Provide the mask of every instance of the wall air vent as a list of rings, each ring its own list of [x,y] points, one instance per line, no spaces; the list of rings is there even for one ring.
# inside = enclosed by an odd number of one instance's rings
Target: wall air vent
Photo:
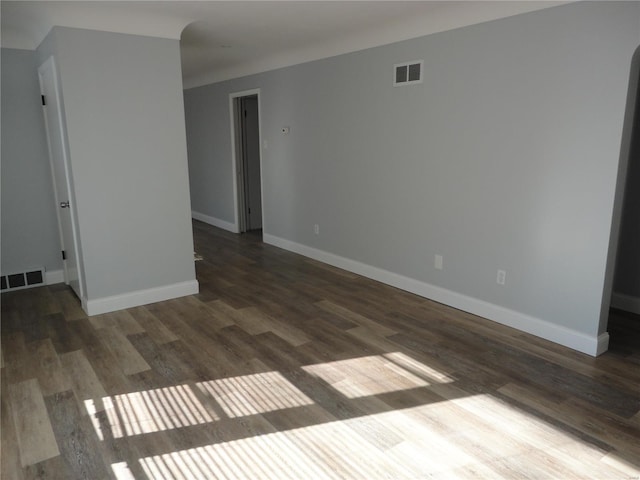
[[[2,292],[35,287],[40,286],[45,284],[45,268],[36,268],[23,272],[6,275],[2,275],[0,278],[0,288]]]
[[[402,63],[394,65],[394,86],[410,85],[422,83],[423,79],[423,67],[424,61],[420,60],[421,61],[414,61]]]

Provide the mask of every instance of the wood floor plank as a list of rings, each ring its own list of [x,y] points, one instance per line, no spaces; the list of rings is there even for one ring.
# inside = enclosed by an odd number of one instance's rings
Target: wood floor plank
[[[546,454],[555,459],[558,464],[570,465],[571,470],[578,478],[582,479],[591,477],[600,478],[616,477],[621,478],[635,474],[640,474],[640,467],[629,468],[628,465],[618,461],[613,461],[607,462],[606,459],[611,457],[611,453],[602,451],[596,447],[592,447],[578,442],[576,443],[568,442],[544,450]]]
[[[51,314],[58,313],[61,311],[60,305],[50,289],[43,287],[33,288],[30,303],[30,308],[36,317],[40,318]]]
[[[93,479],[106,479],[113,478],[111,471],[105,463],[101,454],[96,434],[87,417],[82,415],[78,407],[72,391],[66,391],[45,398],[50,417],[55,430],[55,437],[65,464],[72,478]]]
[[[118,367],[118,360],[112,351],[107,346],[105,341],[101,337],[107,329],[96,331],[88,322],[78,321],[75,326],[75,332],[83,343],[84,347],[82,350],[92,366],[94,371],[98,377],[101,384],[108,393],[119,393],[130,388],[130,383],[122,369]]]
[[[5,376],[8,378],[9,383],[16,383],[33,378],[37,376],[37,372],[34,367],[32,358],[26,345],[25,338],[22,332],[14,332],[7,335],[5,342],[4,352],[6,355],[6,365],[4,371]]]
[[[353,273],[330,265],[311,259],[305,259],[305,261],[316,268],[317,268],[331,272],[333,274],[343,276],[350,279],[354,279],[357,278],[357,275]]]
[[[125,336],[143,333],[145,330],[137,321],[128,310],[123,310],[90,317],[89,318],[90,323],[97,329],[109,327],[114,327],[121,332]]]
[[[106,345],[112,352],[117,362],[125,375],[131,375],[145,371],[151,368],[148,364],[123,333],[114,326],[103,328],[101,333]]]
[[[317,303],[320,308],[326,311],[351,321],[361,326],[367,327],[371,330],[376,332],[385,337],[391,336],[397,332],[367,318],[346,308],[326,300],[324,300]]]
[[[40,388],[36,379],[31,379],[9,386],[9,393],[21,463],[23,467],[29,466],[56,456],[60,454],[58,446]]]
[[[60,355],[60,361],[70,379],[72,388],[77,398],[81,404],[79,407],[84,415],[90,415],[98,411],[104,410],[103,398],[107,397],[107,393],[96,374],[85,354],[82,350],[78,350]]]
[[[215,370],[211,368],[211,362],[207,359],[209,358],[206,352],[202,352],[198,355],[193,354],[193,347],[191,343],[186,343],[182,340],[178,340],[158,347],[159,352],[167,357],[171,357],[176,363],[176,368],[182,370],[187,373],[189,377],[196,381],[208,380],[215,377]]]
[[[2,369],[0,391],[0,431],[1,435],[0,448],[0,478],[20,480],[24,478],[19,451],[16,431],[12,415],[13,407],[10,403],[8,392],[8,382],[4,371]]]
[[[310,341],[309,337],[301,330],[289,322],[284,322],[268,315],[256,308],[250,310],[251,314],[255,321],[269,326],[269,330],[293,346],[300,346]],[[244,309],[245,312],[250,309]]]
[[[205,303],[193,296],[188,296],[175,299],[166,302],[164,306],[172,311],[182,319],[192,319],[207,318],[211,324],[215,320],[217,321],[214,311]],[[224,323],[218,328],[222,328],[228,325]]]
[[[550,390],[561,391],[570,391],[572,395],[577,396],[588,402],[602,407],[621,416],[629,418],[640,410],[640,396],[638,390],[634,392],[615,388],[611,383],[605,384],[595,379],[580,374],[548,361],[518,350],[509,345],[503,345],[499,347],[496,341],[487,339],[486,343],[493,347],[491,353],[482,357],[486,360],[490,356],[492,362],[497,362],[507,374],[514,378],[521,376]]]
[[[637,463],[636,459],[632,457],[626,459],[624,455],[621,455],[617,452],[609,452],[601,458],[601,462],[612,470],[611,476],[615,476],[621,478],[635,478],[640,476],[640,467]]]
[[[318,350],[323,350],[335,360],[342,358],[350,358],[356,355],[364,357],[381,353],[383,352],[374,345],[348,333],[338,327],[331,322],[325,322],[321,319],[314,319],[304,322],[300,327],[312,341],[308,344],[311,346],[316,346]]]
[[[34,306],[34,311],[29,315],[25,317],[26,321],[22,330],[24,333],[25,342],[29,343],[40,340],[45,340],[48,336],[48,329],[47,320],[49,316],[48,314],[44,314],[36,313],[36,310]]]
[[[68,468],[64,458],[62,456],[58,456],[29,466],[24,469],[24,480],[69,480],[75,476]]]
[[[174,332],[180,332],[184,343],[188,348],[193,358],[190,364],[192,370],[198,372],[198,377],[203,378],[217,378],[221,376],[234,375],[237,371],[237,366],[233,358],[227,358],[224,348],[216,343],[216,334],[219,329],[215,325],[212,332],[203,333],[207,323],[199,319],[194,320],[202,330],[197,329],[190,324],[183,320],[160,310],[150,310]]]
[[[60,354],[82,349],[84,345],[75,328],[74,321],[68,321],[62,312],[48,316],[47,323],[48,337],[53,344],[56,351]],[[86,318],[83,320],[76,320],[86,322]]]
[[[640,436],[638,429],[627,425],[622,430],[620,424],[627,423],[623,420],[604,417],[596,418],[587,411],[576,411],[566,404],[549,406],[545,399],[532,389],[513,384],[509,384],[499,389],[499,392],[524,404],[529,406],[561,423],[567,423],[577,431],[611,446],[622,453],[627,452],[635,458],[640,458],[640,444],[637,440]]]
[[[0,303],[0,317],[2,320],[2,334],[3,332],[2,340],[4,341],[5,336],[16,331],[20,331],[22,322],[20,309],[17,305],[16,297],[13,295],[6,295],[2,295],[2,300]],[[17,291],[12,293],[18,293]]]
[[[492,335],[502,340],[511,346],[530,353],[543,360],[553,362],[554,364],[598,381],[601,381],[622,390],[628,389],[629,375],[623,376],[599,367],[598,360],[581,353],[573,351],[569,348],[547,342],[539,342],[529,336],[524,336],[513,328],[505,333],[498,333],[492,325],[475,323],[476,327],[487,335]]]
[[[458,378],[466,377],[474,379],[477,383],[487,387],[497,388],[505,384],[509,380],[499,369],[491,368],[475,360],[473,356],[462,356],[458,354],[460,346],[454,343],[448,344],[442,341],[435,341],[431,336],[425,339],[416,334],[410,335],[401,333],[388,337],[391,341],[428,365],[432,364],[443,366],[443,372],[452,372]]]
[[[165,344],[161,346],[155,344],[148,333],[130,336],[129,340],[138,352],[144,359],[150,367],[153,372],[164,379],[163,382],[169,385],[181,384],[196,379],[197,377],[194,371],[186,364],[182,360],[176,353],[171,344]]]
[[[207,304],[210,310],[214,312],[214,317],[217,319],[216,326],[222,328],[236,324],[236,318],[242,318],[242,314],[225,302],[221,300],[216,300]]]
[[[255,349],[259,352],[258,356],[260,360],[275,370],[286,371],[293,369],[299,368],[303,365],[316,363],[323,360],[313,352],[309,353],[304,344],[298,348],[291,348],[291,345],[282,338],[271,331],[255,336]]]
[[[145,307],[141,306],[128,310],[131,314],[142,327],[149,336],[157,345],[161,345],[175,341],[179,339],[179,337],[166,327],[166,325],[155,316]]]
[[[260,312],[256,307],[249,307],[238,310],[234,317],[234,323],[251,335],[256,335],[270,331],[272,326],[267,317]]]
[[[423,355],[420,362],[413,359],[407,354],[401,346],[383,337],[366,327],[356,327],[358,328],[348,329],[348,333],[353,336],[385,353],[386,358],[396,359],[394,361],[403,362],[405,367],[432,381],[441,382],[451,381],[454,369],[450,366],[446,366],[435,357],[429,357],[427,360]]]
[[[43,396],[45,396],[71,389],[71,382],[69,377],[63,369],[56,351],[50,339],[30,343],[28,349],[33,363],[34,372],[37,373],[37,377]]]
[[[82,310],[81,305],[79,300],[71,290],[67,288],[54,293],[61,310],[61,313],[67,321],[71,321],[87,319],[86,313]]]

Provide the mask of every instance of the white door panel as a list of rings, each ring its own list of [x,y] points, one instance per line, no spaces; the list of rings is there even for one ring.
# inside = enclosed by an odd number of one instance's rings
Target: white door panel
[[[54,58],[50,57],[38,69],[41,88],[46,103],[43,107],[54,187],[54,191],[61,241],[61,245],[66,257],[64,261],[65,283],[69,284],[79,298],[83,298],[79,252],[79,245],[74,215],[75,211],[75,206],[72,201],[72,191],[71,174],[66,143],[66,133],[62,113],[56,68]]]

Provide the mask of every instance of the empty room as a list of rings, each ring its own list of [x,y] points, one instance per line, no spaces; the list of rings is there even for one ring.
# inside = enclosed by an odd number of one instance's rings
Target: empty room
[[[1,1],[1,226],[1,477],[8,479],[419,479],[433,478],[640,479],[640,1],[261,1]]]

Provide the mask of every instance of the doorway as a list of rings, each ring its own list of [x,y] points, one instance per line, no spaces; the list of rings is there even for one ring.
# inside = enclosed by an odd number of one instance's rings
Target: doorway
[[[638,47],[632,59],[629,87],[627,98],[627,113],[622,138],[621,162],[626,164],[619,175],[618,189],[619,215],[615,240],[615,263],[612,275],[612,292],[606,327],[610,336],[610,350],[624,354],[640,351],[640,248],[640,180],[640,47]]]
[[[250,232],[261,233],[263,225],[260,126],[259,90],[231,94],[232,139],[233,143],[233,165],[235,173],[235,205],[237,226],[240,233]]]
[[[82,273],[76,214],[75,202],[72,196],[72,179],[68,154],[65,125],[63,118],[61,100],[55,61],[53,55],[41,65],[38,70],[41,92],[45,125],[53,183],[63,263],[65,284],[70,285],[77,296],[84,302],[83,291]]]

